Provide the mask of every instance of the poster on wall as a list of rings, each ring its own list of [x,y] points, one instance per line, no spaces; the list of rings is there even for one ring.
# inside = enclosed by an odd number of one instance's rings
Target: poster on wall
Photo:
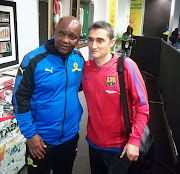
[[[143,0],[131,0],[130,9],[129,25],[133,27],[133,34],[136,35],[141,35],[141,28],[142,12]]]
[[[0,68],[2,68],[13,65],[18,64],[18,52],[17,37],[16,10],[16,3],[14,2],[4,1],[6,2],[0,2]]]
[[[115,28],[116,16],[116,0],[110,0],[109,3],[109,22],[113,27],[114,28]]]

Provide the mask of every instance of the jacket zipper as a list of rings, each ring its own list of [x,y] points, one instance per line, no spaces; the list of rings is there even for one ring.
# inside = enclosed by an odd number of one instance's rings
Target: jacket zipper
[[[105,131],[102,130],[102,145],[104,145],[104,135],[103,132]],[[99,97],[98,103],[101,103],[101,97],[100,96],[102,95],[99,95]],[[98,74],[100,73],[101,69],[99,66],[98,70]],[[99,111],[101,116],[102,114],[101,113],[101,109],[100,108],[102,107],[99,107]],[[103,130],[104,124],[103,126],[103,122],[101,122],[102,124],[102,128]],[[99,94],[99,90],[98,93]],[[100,76],[98,76],[98,77],[99,77]],[[98,78],[98,80],[99,80],[99,79]]]
[[[68,79],[67,68],[67,60],[66,63],[65,67],[66,75],[66,79],[65,92],[65,103],[64,112],[64,116],[62,124],[62,133],[60,138],[59,139],[59,144],[61,144],[61,139],[63,135],[64,131],[64,123],[65,119],[66,107],[66,95],[67,83]]]

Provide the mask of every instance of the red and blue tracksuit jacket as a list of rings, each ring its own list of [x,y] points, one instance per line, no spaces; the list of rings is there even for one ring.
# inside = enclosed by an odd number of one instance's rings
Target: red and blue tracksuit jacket
[[[104,148],[109,148],[124,147],[127,142],[126,134],[125,130],[123,112],[120,99],[120,89],[118,77],[118,72],[116,71],[117,63],[117,55],[113,55],[112,59],[101,67],[98,67],[93,59],[86,62],[85,63],[82,81],[83,88],[87,102],[89,115],[88,121],[87,132],[87,136],[88,140],[97,146]],[[139,146],[146,123],[147,124],[149,117],[149,109],[147,93],[145,85],[143,79],[137,66],[135,62],[129,58],[125,58],[124,64],[125,68],[124,77],[125,75],[125,83],[129,110],[132,133],[130,134],[128,142],[135,145]]]

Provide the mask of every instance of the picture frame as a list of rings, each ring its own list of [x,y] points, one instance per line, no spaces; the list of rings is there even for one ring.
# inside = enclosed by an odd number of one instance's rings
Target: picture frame
[[[4,1],[0,1],[0,69],[3,68],[10,66],[15,65],[19,63],[18,53],[18,49],[17,30],[17,25],[16,6],[16,2]]]

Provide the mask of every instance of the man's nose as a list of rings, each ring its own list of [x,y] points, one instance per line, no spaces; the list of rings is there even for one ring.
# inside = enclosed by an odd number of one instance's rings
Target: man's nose
[[[62,41],[65,42],[69,42],[69,38],[66,34],[64,37],[63,35]]]
[[[92,48],[97,48],[97,46],[96,41],[93,41],[92,44]]]

